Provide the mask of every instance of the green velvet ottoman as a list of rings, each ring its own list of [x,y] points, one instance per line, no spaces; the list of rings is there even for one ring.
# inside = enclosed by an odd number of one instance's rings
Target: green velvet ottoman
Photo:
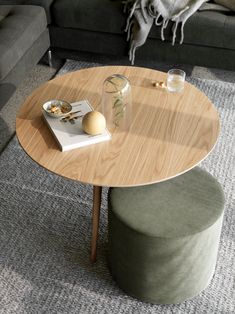
[[[161,304],[172,304],[182,302],[195,296],[207,287],[215,271],[223,215],[224,199],[223,192],[218,182],[208,173],[197,167],[185,174],[164,182],[146,186],[125,188],[111,188],[109,195],[108,257],[111,274],[121,288],[127,293],[141,300]]]

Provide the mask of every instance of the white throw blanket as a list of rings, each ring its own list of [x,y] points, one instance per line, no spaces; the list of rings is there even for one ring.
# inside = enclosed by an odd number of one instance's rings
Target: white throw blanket
[[[185,23],[190,16],[199,9],[202,4],[209,0],[127,0],[125,9],[129,7],[129,16],[128,16],[126,29],[127,33],[127,38],[130,42],[129,58],[132,64],[134,64],[135,54],[136,48],[143,45],[145,42],[152,26],[154,24],[161,27],[161,39],[164,40],[164,30],[167,26],[169,21],[170,20],[174,22],[172,39],[172,45],[174,45],[176,37],[176,33],[179,23],[181,24],[181,36],[180,43],[182,44],[184,37],[184,27]]]

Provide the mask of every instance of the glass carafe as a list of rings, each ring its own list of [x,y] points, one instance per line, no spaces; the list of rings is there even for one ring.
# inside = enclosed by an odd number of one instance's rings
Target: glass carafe
[[[120,130],[126,130],[129,128],[131,121],[131,108],[132,104],[131,93],[131,86],[129,80],[125,76],[118,74],[114,74],[106,79],[103,84],[102,99],[102,112],[106,119],[107,127],[110,131],[114,130],[116,127]]]

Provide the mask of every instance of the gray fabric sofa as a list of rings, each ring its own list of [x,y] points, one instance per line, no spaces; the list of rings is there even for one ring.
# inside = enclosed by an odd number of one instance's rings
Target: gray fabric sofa
[[[69,51],[86,51],[104,54],[121,55],[127,55],[128,49],[128,45],[124,31],[126,20],[123,10],[121,1],[115,0],[91,0],[87,1],[73,0],[68,1],[64,0],[54,0],[51,5],[52,22],[49,27],[52,47],[55,51],[63,52],[64,56],[68,56]],[[184,32],[185,37],[182,45],[176,43],[174,47],[171,44],[171,24],[165,29],[166,40],[162,42],[159,27],[153,27],[145,44],[136,51],[136,65],[139,59],[148,59],[162,61],[169,61],[175,63],[182,63],[214,67],[235,70],[235,12],[217,11],[198,11],[186,22]]]
[[[2,3],[13,3],[13,1],[0,1],[0,109],[2,108],[15,90],[19,83],[33,66],[36,65],[50,46],[49,33],[47,19],[44,8],[39,6],[25,5],[6,5]]]
[[[126,17],[123,13],[122,0],[91,0],[87,1],[75,0],[0,0],[0,9],[6,4],[14,4],[9,14],[1,19],[0,24],[0,87],[1,101],[5,101],[12,92],[25,73],[40,59],[49,46],[48,28],[50,34],[51,48],[54,53],[63,58],[76,57],[77,52],[87,52],[117,56],[126,56],[127,61],[128,47],[124,30],[126,23]],[[171,45],[171,24],[165,31],[166,41],[161,41],[160,28],[153,27],[145,44],[136,51],[136,66],[139,60],[151,60],[198,65],[235,70],[235,12],[202,11],[196,13],[187,21],[184,31],[184,44]],[[15,4],[21,4],[17,8]],[[33,4],[38,7],[29,6]],[[21,40],[22,35],[25,39]]]

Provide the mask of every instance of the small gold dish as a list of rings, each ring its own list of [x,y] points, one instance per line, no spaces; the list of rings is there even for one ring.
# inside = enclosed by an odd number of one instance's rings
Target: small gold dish
[[[42,107],[45,112],[50,116],[55,118],[59,118],[63,117],[67,115],[72,111],[72,107],[71,104],[66,101],[62,100],[51,100],[45,103],[44,103]]]

